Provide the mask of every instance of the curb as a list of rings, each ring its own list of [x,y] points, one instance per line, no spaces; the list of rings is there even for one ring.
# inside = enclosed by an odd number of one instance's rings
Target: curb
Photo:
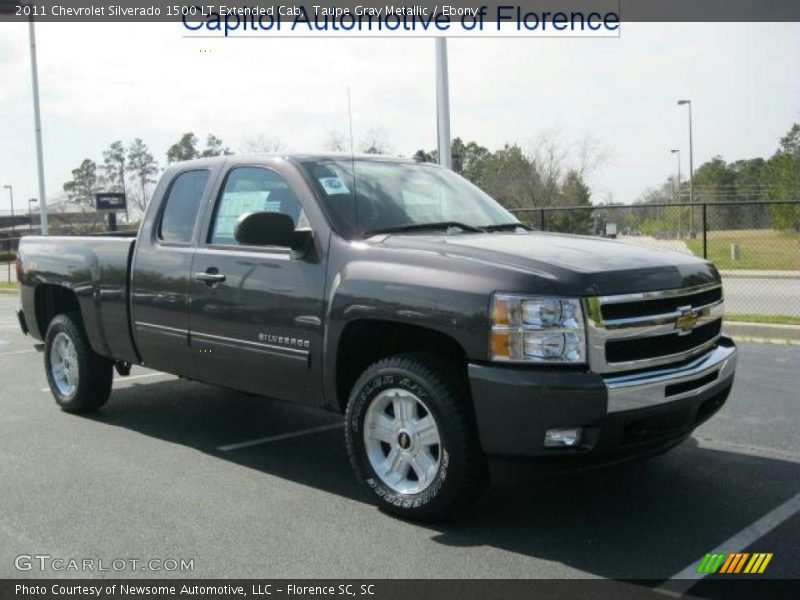
[[[721,270],[720,274],[723,279],[777,279],[796,280],[800,279],[800,275],[798,275],[798,271],[785,271],[731,270]]]
[[[0,295],[19,295],[19,292],[20,293],[18,289],[0,289]]]
[[[788,325],[766,324],[742,322],[724,322],[723,328],[723,332],[738,341],[764,342],[790,344],[800,344],[800,326]]]

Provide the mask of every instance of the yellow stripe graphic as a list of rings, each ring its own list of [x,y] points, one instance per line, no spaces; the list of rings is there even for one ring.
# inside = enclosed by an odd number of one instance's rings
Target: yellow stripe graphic
[[[750,555],[749,553],[743,553],[739,555],[740,557],[739,561],[737,563],[736,568],[734,572],[738,574],[739,573],[740,573],[747,559]]]
[[[759,573],[764,573],[765,570],[767,566],[771,560],[773,556],[773,553],[767,553],[764,562],[762,563],[758,572]]]

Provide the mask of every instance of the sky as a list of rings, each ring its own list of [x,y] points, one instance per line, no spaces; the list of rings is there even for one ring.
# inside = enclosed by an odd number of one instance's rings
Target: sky
[[[436,147],[434,39],[354,39],[184,39],[181,24],[74,24],[38,23],[37,34],[47,196],[51,201],[63,195],[62,185],[85,157],[102,163],[102,151],[113,141],[143,138],[163,167],[167,147],[189,130],[203,138],[211,131],[237,152],[248,137],[260,134],[279,140],[288,151],[320,151],[332,130],[347,134],[347,87],[351,92],[355,143],[371,129],[381,128],[393,153],[410,156],[418,149]],[[772,155],[780,138],[800,116],[800,23],[623,23],[619,38],[452,39],[448,40],[452,134],[494,149],[513,142],[531,150],[544,138],[555,139],[566,149],[588,138],[608,157],[589,177],[594,202],[634,202],[647,187],[656,187],[677,170],[672,148],[682,149],[682,175],[689,173],[687,110],[676,105],[677,98],[692,99],[695,167],[718,154],[727,160]],[[27,25],[0,22],[0,185],[13,185],[16,210],[27,210],[27,198],[38,197]],[[0,213],[9,210],[8,190],[0,190]]]

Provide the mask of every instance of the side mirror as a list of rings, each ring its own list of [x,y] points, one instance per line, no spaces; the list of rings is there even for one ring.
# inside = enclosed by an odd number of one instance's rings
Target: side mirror
[[[234,231],[234,237],[241,245],[256,246],[275,246],[292,248],[294,254],[301,255],[309,248],[312,237],[312,231],[308,229],[295,230],[292,218],[285,214],[272,212],[255,212],[242,214],[237,221]]]

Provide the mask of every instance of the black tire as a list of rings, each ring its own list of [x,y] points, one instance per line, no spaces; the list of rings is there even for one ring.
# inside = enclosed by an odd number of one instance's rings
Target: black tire
[[[453,368],[438,359],[421,355],[405,354],[383,359],[367,368],[358,379],[351,392],[346,413],[346,443],[351,464],[359,481],[363,482],[377,505],[390,513],[415,521],[430,521],[439,520],[456,514],[470,505],[482,494],[488,484],[489,478],[487,461],[481,450],[466,384]],[[437,449],[438,468],[428,487],[415,493],[402,493],[388,485],[373,467],[368,455],[364,432],[365,418],[371,405],[382,393],[396,388],[409,392],[422,401],[426,410],[435,420],[441,442]],[[391,446],[384,444],[388,456]]]
[[[110,395],[113,378],[113,361],[95,353],[92,349],[87,338],[79,315],[75,313],[57,315],[50,321],[45,339],[44,363],[49,386],[57,404],[66,412],[75,413],[85,413],[95,411],[105,404]],[[54,341],[64,335],[73,346],[77,360],[77,384],[71,393],[65,393],[60,389],[54,377],[51,359]]]

